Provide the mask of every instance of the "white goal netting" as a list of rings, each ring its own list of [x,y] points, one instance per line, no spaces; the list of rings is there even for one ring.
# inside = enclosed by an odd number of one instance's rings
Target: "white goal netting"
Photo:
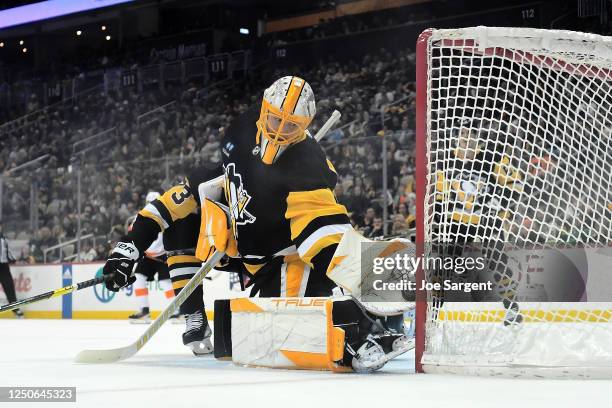
[[[417,64],[427,64],[426,98],[421,99],[418,115],[425,115],[426,131],[420,135],[425,143],[425,157],[419,157],[425,170],[422,224],[426,255],[436,251],[436,243],[477,244],[484,248],[488,267],[501,274],[507,293],[522,289],[522,299],[502,297],[506,302],[443,302],[428,294],[422,364],[426,370],[471,373],[526,372],[533,368],[562,375],[595,366],[597,372],[612,371],[612,307],[601,287],[612,287],[611,253],[612,237],[612,38],[574,32],[530,29],[480,27],[451,30],[432,30],[422,47]],[[573,264],[574,288],[582,286],[584,293],[571,301],[561,301],[553,296],[542,295],[565,269],[553,270],[549,255]],[[555,249],[543,250],[535,261],[520,250],[537,246]]]

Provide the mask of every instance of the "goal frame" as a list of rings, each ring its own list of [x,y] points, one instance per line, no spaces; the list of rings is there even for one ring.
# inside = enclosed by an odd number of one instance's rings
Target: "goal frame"
[[[424,226],[425,206],[425,194],[427,186],[426,176],[427,168],[427,135],[428,107],[427,100],[429,92],[428,79],[428,63],[427,59],[428,43],[434,29],[430,28],[423,31],[417,39],[416,52],[416,158],[415,181],[416,205],[416,253],[418,257],[424,254],[425,234]],[[415,372],[424,373],[423,366],[421,362],[425,346],[425,332],[427,308],[427,292],[421,289],[421,285],[417,284],[415,319]],[[421,262],[416,272],[416,282],[423,282],[425,277]]]
[[[416,205],[416,256],[424,256],[425,244],[425,219],[427,188],[427,179],[429,163],[428,150],[428,132],[431,116],[428,110],[430,98],[429,54],[430,40],[436,29],[428,28],[419,35],[416,44],[416,158],[415,181]],[[525,51],[506,51],[504,47],[485,44],[478,44],[478,37],[471,39],[456,39],[440,40],[447,46],[467,49],[474,54],[491,56],[510,57],[518,62],[542,66],[552,70],[572,73],[576,72],[583,76],[609,80],[612,76],[612,70],[603,67],[596,64],[586,67],[579,62],[556,60],[545,54],[540,55]],[[421,285],[417,284],[415,321],[415,371],[420,374],[425,372],[422,362],[422,358],[425,352],[425,346],[427,319],[427,292],[420,289]],[[417,283],[425,280],[425,273],[420,263],[416,273]],[[605,57],[610,58],[610,54],[608,50]],[[610,45],[607,39],[606,47]]]

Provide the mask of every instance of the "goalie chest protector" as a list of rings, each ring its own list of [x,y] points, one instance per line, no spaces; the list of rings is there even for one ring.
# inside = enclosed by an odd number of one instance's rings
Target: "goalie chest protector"
[[[284,217],[287,210],[287,198],[290,192],[308,191],[326,188],[333,190],[337,181],[337,177],[319,144],[311,137],[288,148],[273,165],[265,165],[259,157],[259,147],[256,143],[257,128],[256,123],[259,116],[259,106],[253,106],[229,126],[222,140],[221,146],[225,179],[225,195],[232,217],[232,227],[237,241],[240,254],[262,262],[292,246],[289,220]]]

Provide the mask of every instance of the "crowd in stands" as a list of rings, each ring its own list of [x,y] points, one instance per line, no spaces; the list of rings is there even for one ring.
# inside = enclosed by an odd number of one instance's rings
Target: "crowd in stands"
[[[330,56],[299,67],[278,67],[271,63],[252,71],[244,79],[204,85],[200,83],[168,84],[139,90],[135,87],[100,89],[79,95],[69,101],[41,111],[42,103],[34,95],[23,109],[27,112],[38,112],[35,117],[9,129],[0,129],[0,173],[2,177],[2,219],[8,239],[26,243],[18,253],[18,261],[28,263],[43,262],[46,249],[75,239],[79,235],[94,235],[81,242],[78,258],[87,261],[105,259],[111,244],[127,231],[127,222],[144,204],[144,198],[149,191],[162,191],[182,181],[192,167],[217,165],[221,162],[220,141],[227,126],[251,105],[260,103],[264,87],[283,75],[300,75],[312,85],[317,101],[317,115],[309,130],[315,134],[335,108],[342,112],[342,120],[321,143],[339,175],[335,195],[348,209],[352,224],[367,237],[375,239],[392,236],[411,236],[415,225],[415,56],[413,50],[389,51],[382,48],[353,60],[337,60]],[[407,19],[389,12],[358,16],[347,16],[306,28],[267,36],[263,40],[270,46],[299,41],[343,35],[427,17],[419,14]],[[60,250],[49,252],[47,261],[73,260],[79,246],[71,244]],[[383,137],[386,141],[388,195],[383,195]],[[22,164],[38,157],[45,157],[30,169],[11,171]],[[0,107],[0,123],[16,114]],[[132,66],[133,59],[122,63]]]
[[[210,87],[205,90],[194,84],[137,91],[133,88],[91,92],[74,99],[73,103],[44,111],[34,120],[1,136],[0,169],[3,173],[3,219],[8,231],[14,222],[8,237],[27,242],[18,258],[20,262],[42,262],[44,249],[74,239],[80,223],[81,235],[92,234],[97,238],[95,246],[90,240],[82,242],[80,260],[104,259],[111,243],[126,232],[126,220],[144,206],[144,197],[148,191],[161,191],[180,181],[191,167],[203,165],[213,165],[221,160],[219,145],[224,130],[232,120],[252,104],[259,103],[264,86],[282,75],[299,74],[311,83],[317,99],[317,116],[310,129],[315,133],[335,108],[342,112],[342,121],[322,143],[339,176],[335,195],[347,207],[354,225],[368,237],[379,238],[383,237],[383,206],[388,205],[388,235],[405,235],[414,225],[414,56],[411,51],[391,52],[382,49],[376,54],[369,54],[358,60],[346,61],[327,60],[303,69],[265,68],[256,75],[225,87]],[[382,136],[387,138],[389,196],[385,205],[382,198]],[[6,173],[22,163],[43,155],[49,155],[37,169]],[[92,140],[89,152],[73,155],[73,143],[83,139]],[[138,123],[139,115],[175,100],[143,123]],[[33,204],[38,230],[32,231],[27,226]],[[385,111],[385,129],[381,128],[381,107],[399,101]],[[59,250],[49,253],[48,261],[59,261]],[[76,251],[75,245],[63,252],[63,257]],[[106,131],[108,140],[93,137]]]
[[[272,33],[267,36],[267,42],[268,46],[274,46],[301,41],[307,41],[321,39],[338,36],[349,35],[370,30],[380,29],[384,29],[402,24],[409,24],[410,22],[427,20],[434,18],[435,13],[430,5],[419,7],[415,6],[385,10],[375,12],[338,16],[327,19],[322,19],[315,25],[299,29],[276,32]]]

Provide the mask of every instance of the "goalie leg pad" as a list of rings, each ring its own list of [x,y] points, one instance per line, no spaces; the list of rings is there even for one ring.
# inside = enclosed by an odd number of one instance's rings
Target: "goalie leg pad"
[[[341,330],[335,330],[331,327],[329,337],[326,310],[327,298],[240,298],[229,300],[229,306],[231,317],[230,327],[231,339],[224,335],[223,344],[231,344],[231,353],[232,361],[241,365],[301,369],[326,370],[335,368],[332,360],[338,357],[338,350],[342,350],[344,344]],[[227,334],[227,330],[223,330],[223,335]],[[215,330],[215,337],[219,333]]]
[[[359,350],[372,333],[385,332],[384,327],[375,321],[351,297],[337,298],[246,298],[216,301],[215,306],[215,357],[222,359],[232,358],[233,363],[250,366],[260,366],[278,368],[325,370],[340,372],[352,371],[355,350]]]
[[[337,363],[343,359],[344,349],[344,332],[342,328],[333,326],[331,316],[332,300],[325,298],[242,298],[229,300],[216,300],[215,305],[215,357],[224,360],[231,359],[236,364],[277,368],[343,371],[351,371]]]

